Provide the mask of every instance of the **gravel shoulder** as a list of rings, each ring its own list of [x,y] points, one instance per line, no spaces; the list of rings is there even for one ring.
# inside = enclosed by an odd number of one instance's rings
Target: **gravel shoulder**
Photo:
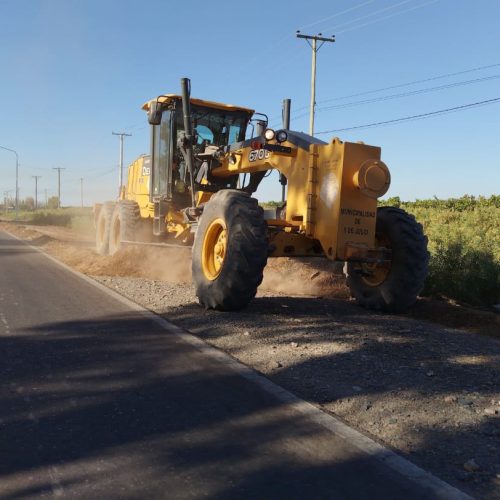
[[[298,263],[276,259],[266,277],[267,283],[247,309],[238,313],[223,313],[205,310],[197,304],[189,274],[189,255],[172,255],[166,270],[164,255],[155,254],[146,256],[142,250],[128,249],[114,257],[97,257],[88,246],[41,236],[37,229],[6,228],[42,246],[48,252],[114,290],[168,319],[257,370],[292,392],[342,419],[350,425],[390,447],[419,465],[478,498],[500,498],[500,342],[495,338],[449,328],[421,319],[426,303],[421,303],[409,315],[391,316],[367,312],[345,299],[346,291],[340,278],[326,273],[327,269],[314,262]],[[486,316],[487,329],[484,333],[499,335],[497,318]],[[454,309],[447,308],[444,314],[458,321],[463,311],[453,315]],[[290,284],[287,288],[277,286],[274,282]],[[323,293],[327,284],[331,293]]]

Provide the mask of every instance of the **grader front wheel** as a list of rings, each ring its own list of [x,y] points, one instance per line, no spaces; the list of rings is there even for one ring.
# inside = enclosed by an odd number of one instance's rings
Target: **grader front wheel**
[[[427,250],[427,240],[420,225],[413,216],[400,209],[392,207],[380,207],[377,213],[376,237],[378,246],[389,248],[392,254],[391,261],[383,264],[365,264],[353,262],[347,262],[347,283],[353,296],[361,306],[371,309],[389,312],[400,312],[413,304],[424,285],[428,270],[429,254]]]
[[[246,306],[254,297],[263,277],[263,270],[267,261],[268,244],[267,239],[267,227],[263,217],[263,211],[258,205],[257,201],[245,193],[234,190],[223,190],[216,193],[206,205],[197,230],[193,248],[192,274],[199,302],[207,308],[222,310],[239,310]]]

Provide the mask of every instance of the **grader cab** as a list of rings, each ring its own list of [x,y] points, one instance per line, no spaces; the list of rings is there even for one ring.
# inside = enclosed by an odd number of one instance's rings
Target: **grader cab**
[[[377,199],[386,193],[390,184],[390,172],[381,159],[381,148],[358,143],[343,142],[337,138],[325,142],[303,133],[290,130],[289,117],[285,116],[283,129],[273,130],[267,127],[267,117],[245,108],[191,98],[189,79],[181,79],[182,95],[162,95],[142,106],[152,127],[150,156],[138,158],[129,168],[128,183],[121,191],[118,202],[105,202],[98,212],[96,242],[98,253],[116,252],[123,244],[148,240],[147,233],[158,241],[192,245],[192,272],[198,298],[204,307],[222,310],[239,310],[253,299],[262,280],[268,257],[324,257],[334,261],[344,261],[348,284],[352,294],[361,305],[371,309],[398,312],[412,304],[423,287],[428,265],[427,241],[420,226],[412,216],[397,208],[377,206]],[[286,198],[275,211],[263,210],[252,195],[268,171],[279,170],[281,183],[287,185]]]

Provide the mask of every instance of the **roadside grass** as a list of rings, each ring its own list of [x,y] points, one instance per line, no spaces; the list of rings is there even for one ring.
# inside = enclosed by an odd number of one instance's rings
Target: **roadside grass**
[[[24,223],[35,225],[48,225],[72,228],[80,232],[89,232],[93,230],[93,213],[92,208],[88,207],[81,208],[77,207],[69,207],[58,209],[41,209],[34,211],[20,211],[18,219]],[[3,220],[13,221],[17,218],[15,212],[10,212],[2,216]]]

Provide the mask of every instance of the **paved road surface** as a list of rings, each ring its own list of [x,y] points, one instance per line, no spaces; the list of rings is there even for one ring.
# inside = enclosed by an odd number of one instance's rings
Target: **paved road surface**
[[[393,471],[260,387],[137,312],[63,268],[30,247],[0,231],[0,498],[46,497],[79,498],[377,498],[433,498],[435,494]]]

